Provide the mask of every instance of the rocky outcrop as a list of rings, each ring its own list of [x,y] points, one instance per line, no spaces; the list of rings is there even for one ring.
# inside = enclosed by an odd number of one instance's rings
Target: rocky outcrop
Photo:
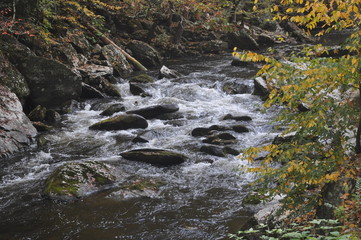
[[[33,137],[36,137],[37,131],[23,112],[21,103],[15,94],[11,92],[8,88],[0,85],[0,148],[0,157],[4,157],[9,156],[14,153],[19,151],[30,144]]]
[[[228,81],[230,82],[225,82],[223,85],[223,91],[227,93],[228,94],[245,94],[252,93],[252,87],[249,85],[245,83],[237,81]]]
[[[259,46],[255,39],[251,36],[245,31],[243,30],[241,30],[237,32],[232,32],[228,33],[227,38],[228,36],[229,47],[231,48],[236,47],[241,50],[258,50],[259,48]]]
[[[105,95],[101,92],[95,88],[83,82],[81,83],[82,87],[82,91],[81,98],[89,99],[94,98],[105,98]]]
[[[186,156],[182,154],[175,152],[167,150],[157,149],[135,149],[137,150],[133,150],[126,152],[121,153],[122,157],[128,160],[134,161],[138,161],[161,166],[168,166],[175,165],[183,163],[186,159]]]
[[[148,127],[148,124],[146,120],[141,116],[134,114],[122,114],[124,115],[120,115],[101,121],[90,126],[89,129],[94,130],[103,130],[107,131],[114,130],[124,130],[134,128],[143,128],[143,129]]]
[[[147,119],[157,118],[159,116],[163,114],[177,112],[179,109],[178,105],[174,104],[165,104],[163,105],[157,105],[143,108],[135,110],[127,111],[127,113],[132,114],[136,114],[141,116]]]
[[[145,66],[148,67],[153,67],[161,65],[162,59],[160,55],[157,50],[156,50],[148,44],[144,42],[135,40],[132,40],[127,46],[132,52],[134,58],[135,58]]]
[[[258,77],[254,79],[254,85],[255,89],[254,90],[253,95],[257,95],[264,99],[268,98],[268,96],[270,92],[268,88],[267,83],[262,77]]]
[[[117,74],[119,75],[123,73],[130,72],[132,72],[132,68],[130,64],[128,62],[125,57],[120,51],[120,50],[115,47],[114,45],[110,44],[105,46],[104,46],[102,50],[102,53],[105,58],[112,66]]]
[[[56,169],[47,179],[45,184],[44,195],[52,199],[63,200],[72,200],[83,197],[100,190],[106,186],[112,184],[116,179],[112,172],[111,168],[105,164],[100,162],[92,161],[87,162],[73,163],[68,163]]]

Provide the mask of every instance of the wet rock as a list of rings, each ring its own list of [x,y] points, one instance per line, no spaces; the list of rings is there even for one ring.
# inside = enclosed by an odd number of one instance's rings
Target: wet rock
[[[191,135],[195,137],[202,136],[204,136],[211,135],[213,132],[214,131],[208,128],[206,128],[198,127],[200,128],[196,128],[192,130]]]
[[[87,161],[89,162],[73,163],[68,163],[56,169],[47,179],[45,184],[44,195],[52,199],[61,200],[72,200],[83,197],[100,190],[106,186],[112,184],[116,179],[112,172],[111,168],[105,164],[100,162],[94,161]]]
[[[269,46],[270,45],[274,45],[276,43],[274,39],[270,36],[265,34],[260,34],[257,39],[257,42],[261,45],[265,45]]]
[[[9,156],[14,153],[20,151],[25,147],[29,146],[33,139],[36,135],[37,131],[31,123],[27,116],[23,113],[22,106],[17,96],[9,90],[9,88],[0,85],[0,126],[0,158]]]
[[[70,43],[63,43],[53,47],[55,48],[54,50],[59,56],[61,62],[70,66],[71,67],[77,67],[80,65],[84,64],[86,62],[81,62],[78,56],[78,53]]]
[[[131,181],[131,183],[126,184],[122,186],[120,190],[111,193],[110,196],[112,198],[122,199],[143,198],[154,198],[159,197],[159,192],[160,188],[166,184],[165,182],[157,179],[136,179]]]
[[[102,50],[102,53],[105,58],[113,67],[116,73],[119,75],[123,73],[132,72],[132,68],[128,61],[126,59],[122,52],[111,44],[104,46]]]
[[[236,126],[232,126],[233,131],[237,132],[238,133],[242,133],[249,132],[249,129],[243,125],[234,125]]]
[[[165,78],[177,78],[183,76],[180,73],[174,70],[172,70],[163,65],[159,71],[159,72],[158,78],[160,79]]]
[[[53,129],[53,127],[42,122],[36,121],[37,122],[32,122],[33,126],[35,127],[38,132],[44,132],[49,131]]]
[[[231,64],[232,66],[243,67],[249,67],[254,66],[254,63],[247,61],[243,61],[238,57],[233,57],[232,60]]]
[[[215,54],[220,53],[226,51],[228,51],[228,44],[225,42],[221,40],[209,40],[211,41],[206,41],[200,42],[200,48],[201,52],[206,53],[211,53]]]
[[[53,110],[49,109],[51,110],[47,110],[46,113],[45,117],[45,121],[49,123],[56,123],[61,121],[61,116],[57,111]]]
[[[228,39],[229,47],[233,49],[235,47],[242,50],[257,50],[259,49],[259,45],[258,44],[253,37],[249,35],[246,31],[242,30],[241,30],[237,32],[231,32],[227,34]]]
[[[254,79],[254,85],[255,89],[254,90],[253,95],[261,96],[262,99],[267,99],[270,92],[268,88],[267,83],[262,77],[258,77]]]
[[[81,74],[85,80],[87,80],[88,83],[94,83],[94,80],[92,79],[95,79],[99,77],[105,77],[111,75],[113,75],[113,68],[108,66],[104,66],[93,64],[87,64],[86,65],[82,65],[82,66],[77,68],[77,69]]]
[[[167,150],[157,149],[135,149],[137,150],[133,150],[126,152],[121,153],[122,157],[128,160],[134,161],[138,161],[161,166],[168,166],[180,164],[186,161],[186,156],[182,154],[175,152]]]
[[[240,154],[240,152],[230,147],[227,146],[223,148],[223,152],[227,154],[230,154],[236,156]]]
[[[200,151],[206,153],[210,155],[221,157],[225,157],[226,156],[222,148],[221,147],[211,146],[202,146],[200,149]]]
[[[146,92],[143,88],[146,87],[142,84],[132,83],[130,81],[129,86],[130,93],[136,96],[140,96],[144,97],[151,96],[150,94]]]
[[[85,37],[82,31],[81,31],[74,29],[70,29],[67,31],[66,38],[71,44],[77,52],[86,55],[91,52],[91,46],[87,39]]]
[[[133,40],[127,46],[132,52],[133,53],[133,57],[143,64],[144,66],[149,67],[153,67],[161,65],[162,59],[160,55],[157,50],[156,50],[148,44],[144,42]]]
[[[228,120],[243,121],[252,121],[252,118],[248,116],[235,116],[231,114],[229,114],[225,115],[222,119],[223,120]]]
[[[102,112],[101,111],[100,115],[105,116],[110,116],[114,114],[115,113],[125,111],[125,106],[122,104],[113,104]]]
[[[116,87],[115,85],[111,84],[108,80],[104,79],[103,79],[100,84],[101,88],[105,94],[112,97],[116,97],[120,98],[121,96],[120,92],[119,91]]]
[[[0,85],[2,85],[8,87],[12,92],[16,94],[19,99],[22,103],[24,102],[26,97],[29,96],[30,92],[28,85],[24,77],[15,66],[8,61],[8,60],[0,50]]]
[[[134,82],[139,83],[153,83],[154,81],[154,79],[148,75],[146,74],[139,74],[141,75],[134,76],[129,79],[129,82],[134,83]]]
[[[46,117],[47,108],[46,110],[46,108],[39,105],[31,111],[28,115],[29,119],[32,121],[44,121]]]
[[[225,145],[232,144],[236,143],[236,138],[232,135],[228,133],[220,133],[222,134],[218,134],[210,136],[209,136],[201,142],[205,143],[217,145]]]
[[[99,98],[105,98],[105,95],[101,92],[95,88],[85,83],[82,83],[82,92],[81,97],[86,99]]]
[[[252,192],[250,193],[242,200],[242,204],[246,204],[255,205],[260,204],[264,198],[262,195],[256,192]]]
[[[210,130],[223,131],[231,130],[230,128],[226,126],[217,125],[213,125],[209,127]]]
[[[223,84],[223,91],[229,94],[243,94],[252,93],[252,87],[244,83],[236,82],[227,82]]]
[[[292,142],[296,135],[296,132],[290,132],[290,133],[283,135],[279,135],[273,140],[272,144],[277,144],[288,143]]]
[[[143,138],[139,136],[135,137],[132,141],[132,142],[137,143],[148,143],[149,141],[144,138]]]
[[[146,120],[141,116],[134,114],[122,114],[99,122],[94,124],[89,127],[89,129],[94,130],[106,130],[104,131],[111,130],[124,130],[134,128],[142,128],[144,129],[148,127],[148,124]]]
[[[61,105],[60,111],[62,114],[66,114],[71,113],[80,108],[80,103],[78,101],[74,100],[70,100],[68,101],[67,101]]]
[[[167,113],[172,113],[178,111],[179,109],[178,105],[174,104],[165,104],[163,105],[157,105],[144,108],[143,108],[136,110],[127,111],[128,114],[137,114],[144,117],[144,118],[149,119],[156,118],[161,115]]]
[[[29,56],[20,60],[18,68],[22,74],[26,77],[29,87],[31,93],[30,100],[33,105],[41,105],[48,108],[56,108],[60,107],[62,103],[72,99],[79,99],[82,89],[80,76],[63,64],[53,60],[36,56]]]

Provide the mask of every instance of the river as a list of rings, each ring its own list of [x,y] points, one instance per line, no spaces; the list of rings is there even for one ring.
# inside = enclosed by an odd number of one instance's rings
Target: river
[[[227,239],[227,233],[233,233],[253,215],[241,202],[249,190],[248,185],[255,177],[251,174],[238,169],[249,164],[236,156],[219,157],[200,152],[199,148],[203,145],[201,137],[192,137],[191,132],[194,128],[215,125],[225,126],[235,124],[234,120],[220,120],[227,114],[251,116],[252,122],[238,122],[251,130],[247,133],[230,133],[238,139],[231,147],[238,150],[271,142],[277,133],[270,121],[277,114],[271,109],[264,114],[260,112],[261,99],[257,96],[252,95],[253,79],[257,69],[250,67],[235,67],[230,64],[230,55],[205,58],[188,58],[166,63],[169,68],[179,71],[184,76],[174,79],[161,79],[149,85],[147,90],[152,96],[144,98],[130,94],[128,81],[120,81],[117,85],[122,94],[122,99],[113,98],[82,101],[78,109],[71,114],[63,115],[63,121],[58,128],[43,135],[48,144],[0,161],[0,239],[138,239],[173,239],[177,240],[196,239]],[[145,196],[122,198],[109,189],[86,197],[80,200],[68,202],[53,201],[43,197],[44,180],[57,167],[68,162],[93,160],[106,162],[127,177],[148,178],[160,179],[167,183],[158,190]],[[159,104],[177,104],[180,109],[172,119],[164,120],[148,120],[149,126],[146,130],[135,129],[118,131],[96,131],[87,129],[90,125],[106,118],[98,114],[112,103],[122,103],[127,110]],[[188,160],[180,165],[163,168],[142,163],[125,160],[119,154],[124,151],[143,147],[175,150],[189,156]],[[232,82],[248,89],[244,94],[228,94],[223,89],[223,84]],[[134,143],[130,140],[139,135],[148,140],[148,143]],[[158,72],[154,70],[148,73],[156,78]]]

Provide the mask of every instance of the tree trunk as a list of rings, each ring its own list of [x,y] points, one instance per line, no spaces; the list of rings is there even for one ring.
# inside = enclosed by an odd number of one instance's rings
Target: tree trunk
[[[94,27],[88,24],[85,26],[92,32],[98,36],[99,36],[102,41],[106,44],[110,44],[117,48],[117,49],[121,51],[121,53],[125,56],[127,60],[133,64],[138,70],[143,71],[147,71],[147,67],[146,69],[141,63],[131,56],[125,51],[102,33]]]
[[[179,44],[181,40],[182,35],[184,30],[183,25],[183,18],[182,20],[178,22],[177,30],[176,31],[173,41],[174,44]]]

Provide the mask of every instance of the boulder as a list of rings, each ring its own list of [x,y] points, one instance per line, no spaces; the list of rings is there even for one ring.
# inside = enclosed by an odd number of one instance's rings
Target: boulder
[[[49,109],[51,110],[47,110],[46,113],[45,117],[45,121],[49,123],[56,123],[61,121],[61,116],[57,111],[53,110]]]
[[[78,53],[70,43],[63,43],[54,47],[54,51],[59,55],[58,57],[61,62],[68,65],[72,67],[77,67],[80,65],[84,64],[84,62],[81,62],[80,58],[78,57]]]
[[[252,121],[252,118],[248,116],[239,116],[237,115],[235,116],[231,114],[229,114],[225,115],[222,119],[223,120],[228,120],[243,121]]]
[[[316,41],[311,37],[312,36],[307,35],[305,31],[304,31],[300,28],[293,22],[286,21],[282,21],[280,24],[281,27],[286,31],[290,33],[292,37],[294,37],[297,41],[305,43],[312,42]]]
[[[225,145],[232,144],[236,143],[236,138],[232,135],[228,133],[220,133],[222,134],[218,134],[210,136],[209,136],[201,142],[205,143],[217,145]]]
[[[237,132],[238,133],[242,133],[249,132],[249,129],[246,127],[242,125],[234,125],[236,126],[232,126],[233,131]]]
[[[227,146],[223,148],[223,152],[227,154],[230,154],[236,156],[240,154],[240,152],[230,147]]]
[[[255,95],[259,96],[263,99],[266,99],[268,96],[270,92],[266,81],[261,77],[258,77],[254,79],[254,90],[253,95]]]
[[[30,93],[30,91],[27,83],[24,77],[14,65],[9,61],[8,60],[0,50],[0,85],[2,85],[7,87],[14,93],[15,93],[22,103],[24,102],[26,98]]]
[[[244,83],[236,81],[231,81],[233,82],[225,82],[222,87],[224,92],[225,92],[228,94],[247,94],[252,93],[252,87]]]
[[[157,149],[135,149],[137,150],[133,150],[126,152],[121,153],[121,156],[127,160],[144,162],[155,165],[164,166],[168,166],[175,165],[183,163],[186,159],[186,158],[187,157],[182,154],[175,152],[167,150]]]
[[[18,68],[27,80],[30,91],[30,102],[34,105],[41,105],[47,108],[57,108],[61,106],[61,104],[69,100],[79,98],[82,90],[81,81],[81,77],[70,69],[65,65],[59,62],[46,58],[35,56],[29,56],[19,60]]]
[[[228,39],[229,47],[233,49],[235,47],[236,47],[241,50],[258,50],[259,48],[259,46],[255,39],[251,36],[245,31],[243,30],[241,30],[237,32],[231,32],[227,34]]]
[[[241,67],[250,67],[254,66],[254,63],[249,61],[243,61],[238,57],[232,57],[232,61],[231,64],[232,66]]]
[[[0,85],[0,126],[0,157],[6,157],[16,152],[21,151],[24,147],[29,146],[33,138],[36,136],[37,132],[36,130],[28,118],[23,112],[22,106],[17,96],[9,90],[9,88]]]
[[[144,97],[151,96],[150,94],[146,92],[143,88],[145,87],[144,84],[132,83],[130,81],[129,86],[130,93],[136,96],[140,96]]]
[[[144,129],[148,127],[148,124],[146,120],[141,116],[134,114],[122,114],[99,122],[94,124],[89,127],[89,129],[94,130],[124,130],[134,128],[142,128]]]
[[[134,76],[129,79],[129,82],[134,83],[134,82],[139,83],[150,83],[154,82],[154,79],[148,75],[146,74],[139,74],[141,75]]]
[[[136,110],[127,111],[128,114],[136,114],[141,116],[147,119],[157,118],[159,116],[166,113],[172,113],[178,111],[179,109],[178,105],[174,104],[165,104],[163,105],[157,105],[143,108]]]
[[[221,147],[213,146],[202,146],[200,149],[200,151],[206,153],[210,155],[221,157],[225,157],[226,156],[222,148]]]
[[[53,127],[42,122],[36,121],[31,123],[33,124],[34,128],[35,127],[38,132],[44,132],[48,131],[53,130]]]
[[[163,65],[159,71],[159,72],[158,78],[160,79],[165,78],[177,78],[183,76],[180,73],[174,70],[172,70]]]
[[[32,121],[44,121],[46,116],[47,109],[46,108],[39,105],[31,111],[28,115],[29,119]]]
[[[125,111],[125,108],[123,104],[121,104],[117,103],[119,104],[114,104],[109,107],[102,112],[101,111],[100,115],[105,116],[109,116],[113,115],[113,114],[118,112]]]
[[[155,67],[160,65],[162,61],[161,57],[157,50],[156,50],[148,44],[144,42],[136,40],[132,40],[127,46],[132,52],[133,53],[133,57],[136,59],[145,66],[148,67]]]
[[[95,88],[87,84],[82,82],[82,91],[81,98],[89,99],[96,98],[105,98],[105,95],[101,92]]]
[[[116,178],[112,173],[111,168],[107,165],[103,163],[95,161],[90,161],[86,162],[68,163],[56,169],[47,179],[45,184],[44,195],[52,199],[61,200],[72,200],[83,197],[100,190],[106,186],[108,186],[114,182]]]
[[[84,35],[83,32],[76,29],[69,29],[67,32],[66,36],[66,40],[72,45],[77,52],[82,54],[87,55],[91,52],[91,46],[90,44]]]
[[[128,73],[133,71],[131,66],[122,52],[113,45],[109,43],[109,45],[104,46],[102,50],[102,54],[107,61],[111,64],[117,74],[120,75],[123,73]]]
[[[120,190],[112,192],[109,196],[109,197],[117,199],[145,198],[154,198],[159,197],[159,189],[167,183],[163,181],[158,179],[150,178],[152,179],[141,178],[137,178],[128,183],[125,184],[120,187]]]
[[[114,97],[120,98],[121,96],[120,92],[119,91],[115,85],[110,83],[108,80],[102,78],[100,86],[102,90],[105,94],[109,96]]]

